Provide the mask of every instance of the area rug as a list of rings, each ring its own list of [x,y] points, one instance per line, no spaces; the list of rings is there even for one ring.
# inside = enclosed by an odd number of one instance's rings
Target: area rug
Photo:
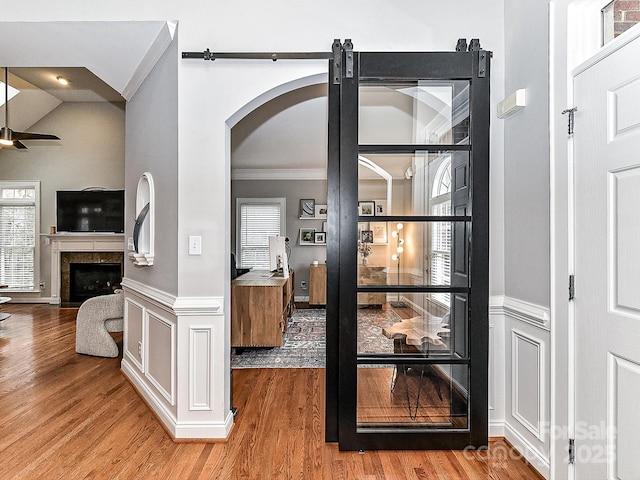
[[[298,309],[289,320],[282,347],[232,349],[231,362],[231,367],[235,369],[250,368],[325,368],[326,322],[326,311],[322,309]],[[359,349],[360,353],[388,353],[393,352],[393,342],[382,335],[381,329],[400,321],[400,317],[391,310],[387,311],[379,309],[358,309]]]

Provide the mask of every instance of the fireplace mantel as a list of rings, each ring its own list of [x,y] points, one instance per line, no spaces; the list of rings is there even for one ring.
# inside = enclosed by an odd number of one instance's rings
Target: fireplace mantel
[[[50,239],[51,247],[51,297],[50,304],[61,304],[60,291],[61,272],[60,263],[60,253],[65,252],[125,252],[125,243],[124,234],[102,233],[61,233],[57,234],[46,235]]]

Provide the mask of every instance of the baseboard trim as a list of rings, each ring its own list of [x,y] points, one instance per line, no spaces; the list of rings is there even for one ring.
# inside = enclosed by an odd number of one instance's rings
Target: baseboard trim
[[[10,303],[19,304],[51,304],[51,297],[46,297],[36,296],[29,294],[24,295],[19,292],[14,292],[4,291],[0,290],[3,296],[7,296],[11,297]]]
[[[489,424],[489,437],[499,437],[504,438],[505,436],[505,425],[504,421],[490,421]]]
[[[550,474],[550,462],[549,458],[545,458],[541,453],[516,430],[507,423],[505,423],[504,426],[505,440],[512,445],[525,460],[529,463],[545,478],[549,478]]]
[[[163,427],[172,438],[173,442],[186,442],[190,441],[209,442],[218,442],[226,440],[233,426],[233,413],[228,411],[224,422],[181,422],[177,420],[171,411],[167,409],[166,405],[156,397],[154,393],[144,381],[140,378],[138,373],[124,358],[121,364],[121,370],[123,374],[157,418]]]
[[[134,388],[147,404],[170,435],[175,436],[177,422],[172,412],[169,411],[164,403],[160,401],[149,387],[139,376],[139,374],[134,367],[130,365],[126,359],[123,359],[121,363],[121,371]]]

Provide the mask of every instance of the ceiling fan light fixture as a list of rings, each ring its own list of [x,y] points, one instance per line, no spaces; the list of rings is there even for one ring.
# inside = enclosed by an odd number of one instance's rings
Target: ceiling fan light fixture
[[[59,83],[65,86],[67,86],[72,82],[66,78],[61,76],[57,76],[56,79]]]
[[[7,146],[13,146],[12,132],[7,128],[6,127],[2,127],[1,129],[0,127],[0,145]]]

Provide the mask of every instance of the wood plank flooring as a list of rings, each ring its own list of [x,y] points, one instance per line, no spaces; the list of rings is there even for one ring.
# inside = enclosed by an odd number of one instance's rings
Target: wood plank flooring
[[[503,441],[492,441],[488,452],[437,451],[339,452],[337,445],[324,443],[324,369],[235,370],[234,375],[234,404],[239,409],[235,425],[227,443],[174,443],[119,370],[120,358],[108,359],[75,354],[75,320],[77,309],[62,309],[45,305],[5,304],[2,310],[13,314],[0,325],[0,479],[359,479],[464,479],[525,480],[542,478]]]

